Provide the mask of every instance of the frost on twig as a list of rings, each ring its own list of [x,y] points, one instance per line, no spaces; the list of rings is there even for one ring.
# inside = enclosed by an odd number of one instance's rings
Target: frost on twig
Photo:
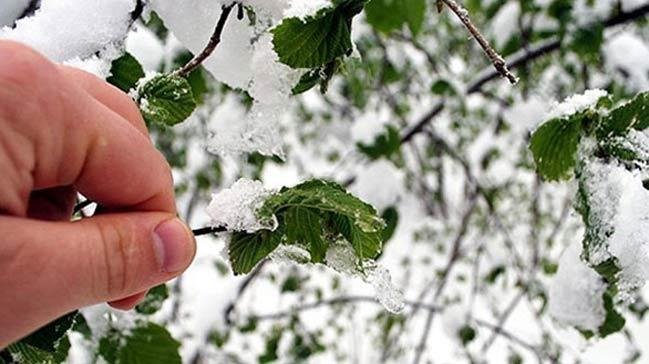
[[[508,79],[511,84],[516,84],[519,80],[509,69],[505,61],[501,55],[497,53],[473,23],[470,18],[468,11],[454,0],[442,0],[457,16],[483,49],[497,71],[504,77]]]

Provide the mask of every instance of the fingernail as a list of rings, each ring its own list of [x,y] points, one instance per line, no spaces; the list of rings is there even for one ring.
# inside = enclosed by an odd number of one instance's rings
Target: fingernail
[[[194,238],[189,229],[179,219],[172,219],[163,222],[155,228],[153,236],[154,248],[158,262],[162,272],[171,273],[182,271],[190,264],[194,254]]]

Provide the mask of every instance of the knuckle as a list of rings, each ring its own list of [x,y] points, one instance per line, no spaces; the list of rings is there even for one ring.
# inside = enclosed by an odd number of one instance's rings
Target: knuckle
[[[111,298],[119,297],[132,290],[135,285],[134,279],[134,275],[137,265],[137,244],[132,244],[135,239],[135,231],[127,222],[122,226],[118,227],[113,224],[98,224],[97,226],[102,248],[101,257],[95,266],[101,271],[96,274],[98,283],[97,292],[99,296]]]
[[[57,74],[57,67],[43,56],[27,46],[19,43],[8,41],[0,41],[0,84],[11,86],[34,87],[34,83],[46,79],[50,78]]]

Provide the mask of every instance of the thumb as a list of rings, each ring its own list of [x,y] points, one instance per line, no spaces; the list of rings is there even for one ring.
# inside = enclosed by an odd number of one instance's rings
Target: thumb
[[[0,286],[4,290],[0,297],[0,348],[60,316],[77,308],[101,302],[118,300],[130,296],[173,278],[186,269],[195,255],[195,242],[192,234],[186,225],[172,215],[165,213],[120,213],[99,216],[75,222],[49,222],[0,216]]]

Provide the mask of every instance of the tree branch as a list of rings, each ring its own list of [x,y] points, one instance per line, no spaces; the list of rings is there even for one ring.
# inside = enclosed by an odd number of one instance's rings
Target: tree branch
[[[374,297],[368,296],[343,296],[325,300],[294,307],[290,309],[269,314],[249,316],[249,319],[261,321],[264,320],[274,320],[292,316],[299,312],[306,311],[326,306],[329,306],[352,303],[369,303],[380,304]],[[412,307],[421,308],[430,311],[441,311],[441,308],[421,302],[413,301],[405,301],[405,304]]]
[[[511,57],[507,63],[511,69],[516,69],[527,64],[531,61],[560,49],[562,43],[560,39],[555,38],[537,45],[528,51],[522,50]],[[603,24],[606,28],[628,23],[642,18],[649,14],[649,3],[630,11],[621,13],[604,21]],[[478,92],[485,84],[498,77],[499,73],[495,71],[488,71],[481,76],[475,81],[471,85],[467,90],[467,94]]]
[[[174,75],[185,77],[202,64],[214,51],[221,41],[222,34],[228,18],[234,7],[239,3],[233,2],[231,5],[222,5],[222,12],[218,21],[215,29],[208,43],[202,52],[194,57],[192,60],[179,69],[174,72]]]
[[[507,78],[511,84],[515,84],[518,82],[518,78],[510,71],[503,57],[494,50],[489,43],[472,22],[469,16],[468,11],[454,0],[442,0],[444,4],[450,8],[452,12],[456,14],[456,15],[481,46],[492,63],[497,72],[503,77]]]
[[[522,50],[509,57],[509,61],[506,62],[510,69],[517,69],[528,64],[528,63],[560,49],[561,45],[561,40],[557,38],[547,41],[539,42],[536,46],[530,47],[529,51]],[[644,17],[649,13],[649,3],[628,12],[621,13],[606,20],[603,23],[605,27],[611,27],[635,21]],[[422,132],[429,123],[445,108],[445,104],[442,103],[435,106],[426,116],[433,115],[430,117],[424,117],[411,129],[404,134],[402,138],[402,142],[408,142],[416,135]],[[465,94],[469,95],[481,91],[482,87],[486,84],[499,77],[501,73],[496,70],[483,71],[476,80],[470,83]]]

